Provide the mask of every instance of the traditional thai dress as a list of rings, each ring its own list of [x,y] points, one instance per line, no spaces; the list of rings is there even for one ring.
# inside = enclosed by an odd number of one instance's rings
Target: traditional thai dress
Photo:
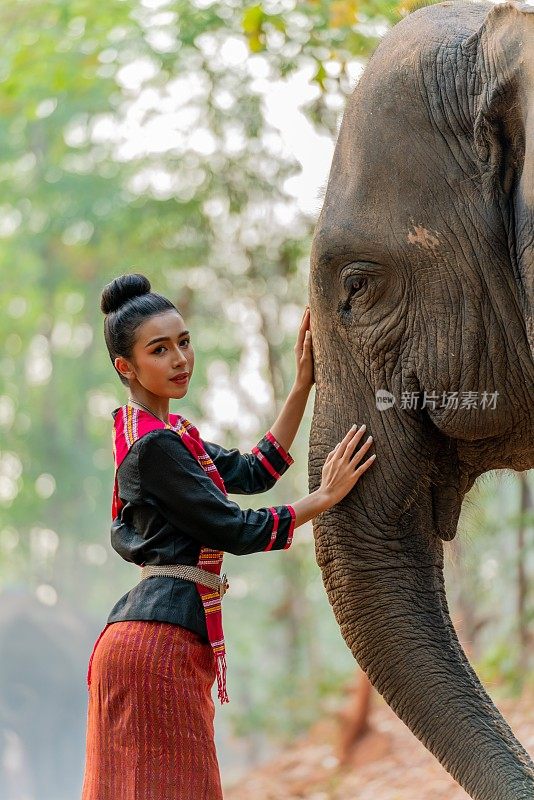
[[[180,578],[154,575],[139,582],[115,604],[91,654],[88,673],[89,697],[87,723],[86,760],[82,800],[221,800],[222,792],[214,739],[214,704],[210,693],[216,677],[220,702],[227,701],[225,681],[225,649],[220,598],[208,587]],[[196,427],[179,414],[169,414],[169,426],[145,411],[126,404],[113,410],[113,447],[116,467],[112,510],[111,543],[124,559],[140,566],[180,564],[197,566],[219,575],[224,551],[239,555],[288,548],[292,541],[296,513],[291,505],[242,510],[226,493],[256,494],[268,490],[294,461],[269,430],[248,454],[202,440]]]

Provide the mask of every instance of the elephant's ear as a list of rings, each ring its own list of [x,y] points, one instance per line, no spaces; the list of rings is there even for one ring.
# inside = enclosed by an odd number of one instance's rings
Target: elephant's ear
[[[470,67],[472,91],[474,148],[480,164],[486,192],[493,197],[500,191],[508,194],[516,181],[520,178],[525,158],[525,130],[526,106],[530,87],[534,78],[534,8],[508,3],[493,5],[481,27],[464,42],[463,49]]]

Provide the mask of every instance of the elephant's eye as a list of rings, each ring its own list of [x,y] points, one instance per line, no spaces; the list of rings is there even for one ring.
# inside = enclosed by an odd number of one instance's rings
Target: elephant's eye
[[[340,295],[338,307],[338,311],[346,322],[351,319],[356,305],[362,310],[369,307],[377,300],[377,291],[384,283],[383,266],[378,263],[363,260],[346,263],[339,273],[339,283]]]
[[[347,297],[344,305],[346,309],[348,309],[353,299],[357,298],[365,293],[368,283],[368,276],[362,275],[351,275],[345,279],[344,283],[347,293]]]
[[[345,264],[339,271],[337,295],[338,299],[337,310],[341,322],[349,325],[371,310],[387,289],[391,281],[391,277],[383,263],[368,261],[362,259]]]

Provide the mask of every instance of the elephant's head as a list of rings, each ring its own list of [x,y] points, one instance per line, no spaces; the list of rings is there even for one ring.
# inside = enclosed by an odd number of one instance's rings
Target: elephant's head
[[[374,439],[377,461],[344,500],[315,519],[316,550],[328,595],[346,642],[378,691],[464,788],[477,800],[525,800],[534,796],[534,766],[479,683],[460,646],[450,620],[443,583],[443,543],[455,535],[462,499],[480,473],[497,468],[524,470],[534,466],[534,330],[533,326],[534,158],[534,15],[509,4],[495,6],[447,2],[416,12],[395,27],[377,49],[348,104],[340,130],[324,202],[313,240],[310,289],[317,388],[310,451],[310,487],[317,488],[325,456],[353,423],[365,422]],[[393,396],[396,402],[380,411],[376,400],[381,389]]]

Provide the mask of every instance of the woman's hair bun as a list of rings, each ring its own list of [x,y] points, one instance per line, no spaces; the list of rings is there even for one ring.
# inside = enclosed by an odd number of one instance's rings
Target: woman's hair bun
[[[147,277],[139,273],[123,274],[116,278],[104,287],[101,294],[101,309],[104,314],[108,314],[115,311],[126,302],[132,298],[146,294],[151,291],[151,285]]]

